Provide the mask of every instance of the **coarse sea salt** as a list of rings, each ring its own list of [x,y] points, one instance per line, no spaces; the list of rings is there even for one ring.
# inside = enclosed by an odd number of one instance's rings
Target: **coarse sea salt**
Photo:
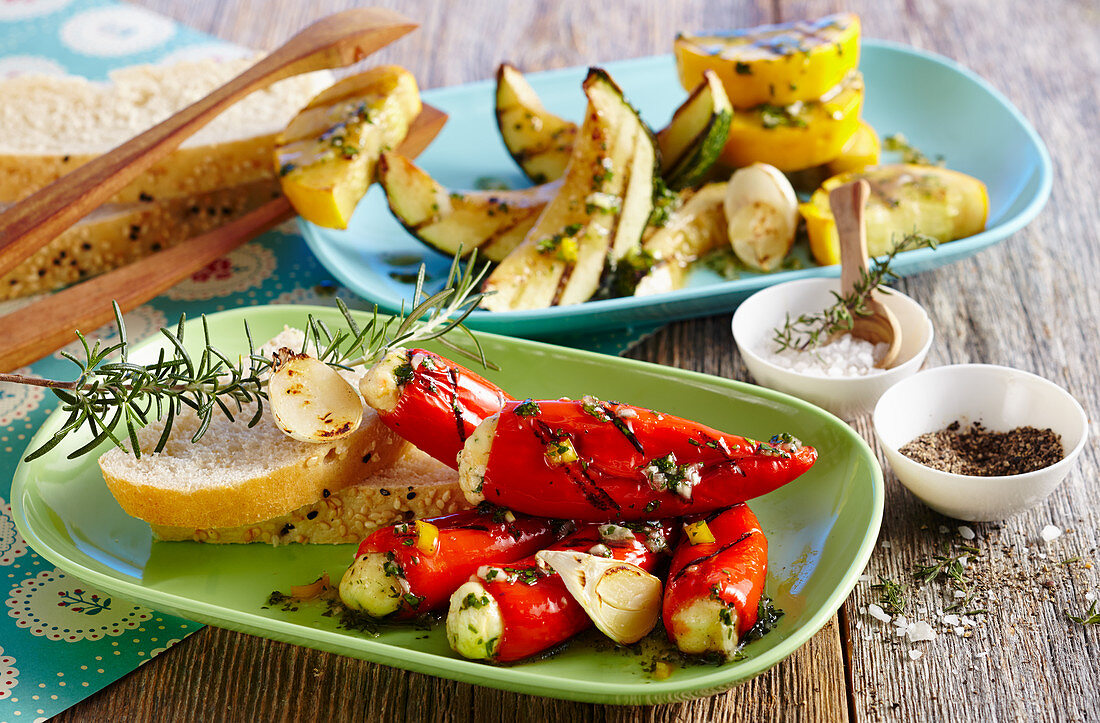
[[[891,620],[891,616],[884,611],[879,605],[871,603],[867,609],[868,613],[874,618],[882,622],[888,622]]]
[[[823,377],[853,377],[873,375],[885,371],[875,367],[876,361],[882,357],[890,345],[884,343],[876,344],[856,338],[849,334],[842,334],[835,340],[806,351],[791,349],[776,351],[774,346],[769,340],[762,351],[766,360],[775,365],[805,375]]]
[[[936,632],[927,621],[918,621],[908,626],[906,632],[907,636],[911,642],[930,641],[936,639]]]
[[[1047,525],[1042,528],[1040,535],[1045,542],[1053,541],[1062,535],[1062,530],[1054,525]]]

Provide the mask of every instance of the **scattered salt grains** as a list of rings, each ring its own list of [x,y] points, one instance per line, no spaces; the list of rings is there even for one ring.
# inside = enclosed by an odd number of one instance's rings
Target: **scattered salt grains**
[[[989,651],[988,650],[984,651],[976,652],[975,657],[979,658],[983,658],[988,656],[989,655]]]
[[[869,582],[872,578],[868,575],[863,575],[859,576],[858,581],[862,583],[867,582]]]
[[[777,352],[769,340],[762,351],[764,358],[776,366],[809,376],[824,377],[852,377],[873,375],[885,371],[875,367],[876,360],[880,359],[888,348],[886,343],[875,344],[855,338],[849,334],[843,334],[833,341],[817,347],[811,351],[803,351],[788,349]]]
[[[966,525],[958,526],[958,531],[960,536],[967,540],[971,540],[975,539],[976,535],[975,531],[970,527]]]
[[[1094,591],[1090,590],[1086,592],[1084,597],[1085,601],[1090,603],[1098,599],[1098,594]]]
[[[961,637],[965,635],[965,628],[961,626],[957,626],[953,628],[954,635]]]
[[[1050,542],[1060,537],[1063,533],[1061,529],[1053,525],[1047,525],[1042,528],[1040,535],[1045,542]]]
[[[916,660],[920,658],[923,654],[921,650],[914,649],[910,649],[908,652],[908,657],[912,660]]]
[[[940,525],[939,528],[939,533],[944,534],[948,532],[948,528],[944,525]]]
[[[935,639],[937,634],[930,624],[925,621],[918,621],[908,626],[906,630],[906,634],[910,642],[915,642],[930,641]]]
[[[952,614],[947,614],[942,617],[942,621],[945,625],[954,626],[959,625],[959,616]]]
[[[891,616],[884,611],[879,605],[873,603],[868,606],[867,611],[872,617],[882,622],[890,622]]]

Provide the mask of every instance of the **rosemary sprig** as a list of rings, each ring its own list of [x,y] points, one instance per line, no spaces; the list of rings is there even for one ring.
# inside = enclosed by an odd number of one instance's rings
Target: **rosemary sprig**
[[[852,292],[843,296],[836,292],[832,292],[836,302],[821,312],[800,315],[796,320],[787,314],[783,326],[773,329],[773,340],[779,352],[788,349],[803,351],[822,345],[835,333],[852,330],[856,316],[869,316],[871,312],[867,305],[873,292],[882,285],[899,277],[891,265],[898,253],[921,248],[936,248],[938,241],[932,237],[916,233],[909,233],[885,256],[874,259],[870,269],[862,273]]]
[[[934,160],[912,145],[902,133],[884,136],[883,145],[884,150],[901,153],[903,163],[933,166],[943,166],[945,162],[944,156],[937,156]]]
[[[1074,622],[1085,625],[1100,625],[1100,610],[1098,610],[1098,604],[1100,604],[1100,600],[1093,600],[1087,611],[1080,616],[1071,615],[1067,613],[1067,617]]]
[[[121,311],[116,302],[114,311],[119,340],[113,344],[91,343],[77,330],[82,354],[61,353],[78,368],[77,378],[71,381],[37,379],[16,374],[0,374],[0,381],[46,387],[60,400],[60,409],[68,415],[58,431],[24,458],[28,462],[47,453],[72,434],[85,427],[91,434],[91,440],[67,455],[71,460],[91,451],[107,440],[140,456],[141,450],[136,430],[162,418],[165,424],[154,451],[163,450],[176,417],[186,406],[194,411],[200,421],[191,441],[197,441],[206,432],[216,411],[231,419],[248,410],[251,427],[262,419],[267,379],[273,360],[258,354],[246,321],[244,331],[249,351],[235,360],[212,345],[206,317],[202,316],[202,349],[195,355],[185,345],[185,319],[183,315],[174,329],[160,329],[167,342],[154,363],[140,364],[129,361],[129,344]],[[395,347],[436,339],[450,349],[489,366],[479,341],[462,323],[485,295],[477,290],[488,266],[479,267],[473,256],[463,270],[455,256],[444,289],[429,296],[422,290],[426,271],[422,265],[416,283],[411,310],[392,317],[379,317],[377,306],[368,322],[360,327],[343,301],[336,299],[345,325],[334,331],[323,321],[309,315],[302,352],[310,350],[317,358],[334,367],[344,369],[370,364]],[[441,337],[457,329],[465,333],[473,343],[472,350]]]
[[[893,614],[903,614],[908,602],[907,591],[905,586],[891,579],[879,576],[879,583],[870,586],[872,590],[878,591],[880,596],[879,603],[884,611]]]

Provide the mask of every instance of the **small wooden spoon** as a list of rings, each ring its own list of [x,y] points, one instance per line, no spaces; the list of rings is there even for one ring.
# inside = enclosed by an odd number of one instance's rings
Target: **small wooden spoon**
[[[307,27],[260,61],[207,96],[111,151],[81,166],[12,207],[0,216],[0,276],[6,273],[116,193],[141,173],[163,158],[228,107],[253,91],[266,87],[279,80],[307,72],[351,65],[416,28],[416,23],[393,11],[376,8],[360,8],[333,14]]]
[[[868,256],[864,218],[864,208],[869,192],[868,182],[861,179],[830,190],[829,199],[838,232],[841,260],[841,296],[847,296],[853,292],[868,269]],[[879,300],[880,291],[875,290],[867,301],[866,306],[871,315],[853,315],[853,327],[849,332],[852,336],[875,344],[886,343],[890,346],[876,364],[877,368],[888,369],[893,365],[900,351],[902,332],[898,321],[892,311]]]

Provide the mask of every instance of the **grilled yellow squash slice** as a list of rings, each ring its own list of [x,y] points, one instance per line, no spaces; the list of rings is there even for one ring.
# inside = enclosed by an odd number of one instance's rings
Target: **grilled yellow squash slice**
[[[783,106],[799,101],[812,101],[827,93],[859,64],[860,19],[854,13],[840,13],[813,20],[754,27],[721,35],[695,36],[680,33],[675,40],[674,52],[682,85],[686,89],[696,88],[706,70],[716,72],[735,108],[744,109],[766,103]]]
[[[397,66],[383,66],[344,79],[316,96],[289,124],[277,140],[274,155],[283,191],[300,215],[317,225],[333,228],[345,228],[357,204],[374,180],[376,163],[381,153],[397,146],[405,137],[412,122],[422,109],[416,81],[410,72]]]
[[[799,210],[805,219],[812,253],[819,264],[828,265],[839,263],[839,241],[828,198],[829,190],[860,178],[867,180],[871,189],[864,216],[868,251],[872,257],[888,253],[907,233],[918,232],[946,242],[975,234],[984,229],[988,212],[988,195],[985,185],[977,179],[962,173],[938,167],[907,164],[890,164],[838,175],[827,180]]]
[[[547,111],[536,93],[519,70],[509,64],[501,64],[497,72],[496,114],[498,126],[505,145],[516,162],[533,183],[540,184],[559,179],[564,173],[577,132],[577,125]]]
[[[402,155],[390,152],[382,154],[378,166],[378,181],[385,191],[391,211],[412,235],[429,246],[451,257],[461,250],[465,256],[477,249],[479,257],[500,262],[523,240],[548,202],[560,187],[561,181],[520,190],[494,191],[452,191],[440,184]]]
[[[654,137],[605,71],[591,68],[583,85],[588,101],[584,123],[574,146],[559,193],[551,200],[523,242],[500,263],[484,284],[484,291],[494,292],[481,303],[486,308],[496,311],[542,308],[554,305],[583,303],[596,293],[605,274],[612,273],[619,261],[629,254],[640,254],[640,240],[652,210],[657,161]]]

